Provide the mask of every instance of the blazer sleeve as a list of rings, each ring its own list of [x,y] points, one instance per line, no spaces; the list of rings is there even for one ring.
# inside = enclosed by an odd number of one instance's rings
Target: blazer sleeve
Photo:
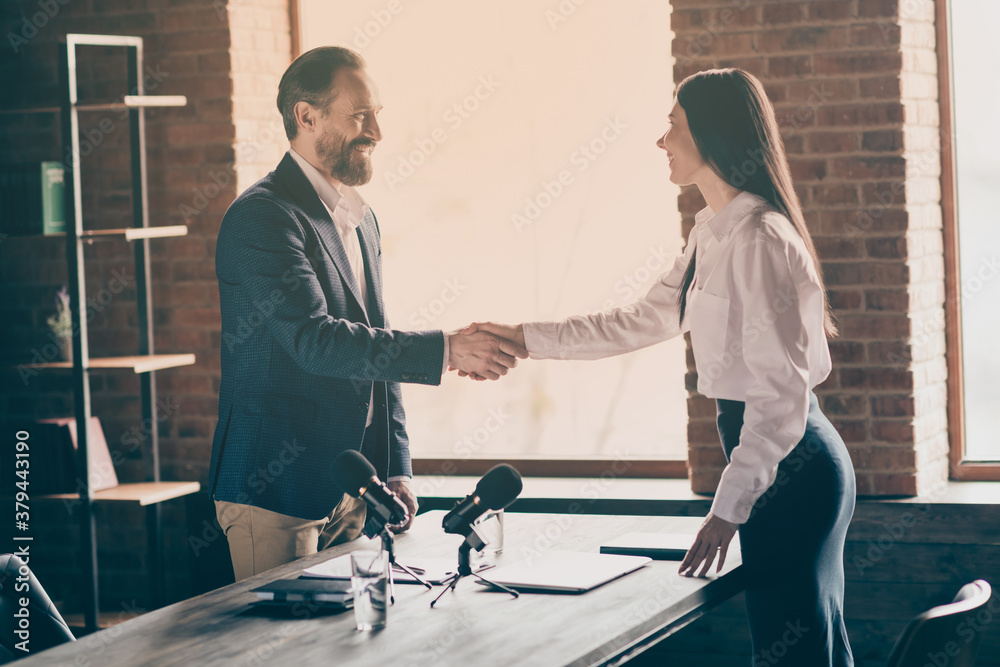
[[[318,375],[348,379],[393,382],[403,381],[437,385],[441,381],[444,345],[442,331],[406,332],[376,328],[332,315],[317,275],[307,255],[304,230],[296,217],[279,202],[261,197],[251,197],[236,204],[227,212],[220,231],[217,252],[217,272],[220,280],[240,284],[255,313],[259,312],[268,331],[303,370]]]
[[[386,384],[387,390],[389,429],[389,465],[388,478],[403,476],[413,476],[408,436],[405,425],[405,413],[402,399],[400,383],[390,382]]]
[[[676,259],[672,269],[661,276],[644,297],[629,305],[602,312],[567,318],[561,321],[524,323],[524,336],[530,359],[560,359],[591,360],[613,356],[637,350],[674,337],[688,330],[679,320],[679,290],[688,264],[695,251],[695,234],[691,232],[685,253]]]

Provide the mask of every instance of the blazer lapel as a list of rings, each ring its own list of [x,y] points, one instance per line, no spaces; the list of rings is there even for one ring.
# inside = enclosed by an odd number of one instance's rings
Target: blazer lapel
[[[374,327],[385,327],[385,314],[382,293],[382,282],[381,261],[377,229],[374,217],[369,207],[357,231],[359,235],[365,266],[365,272],[369,288],[369,319]]]
[[[343,282],[359,307],[363,305],[361,297],[360,287],[357,283],[341,239],[335,225],[320,202],[321,209],[323,207],[324,219],[318,220],[314,219],[310,220],[317,232],[322,244],[335,264]],[[366,314],[366,323],[371,324],[367,315],[367,306],[361,308]]]
[[[368,308],[362,305],[361,293],[342,242],[333,221],[330,216],[326,207],[319,198],[311,184],[290,155],[286,153],[276,171],[283,177],[293,195],[306,214],[307,219],[316,232],[320,242],[338,270],[341,280],[356,303],[366,315],[366,324],[371,324],[367,315]]]

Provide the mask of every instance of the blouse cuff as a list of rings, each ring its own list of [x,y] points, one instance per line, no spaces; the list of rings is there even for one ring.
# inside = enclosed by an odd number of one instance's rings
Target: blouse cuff
[[[726,491],[721,485],[715,495],[711,508],[712,514],[733,524],[743,524],[749,519],[755,500],[752,494],[741,492]]]
[[[529,358],[536,359],[560,359],[560,347],[558,343],[557,322],[534,322],[523,324],[523,329],[525,344],[529,354]]]

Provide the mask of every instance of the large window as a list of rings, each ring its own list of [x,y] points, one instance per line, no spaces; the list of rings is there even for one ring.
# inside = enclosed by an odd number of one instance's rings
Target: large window
[[[950,362],[952,413],[953,472],[960,478],[994,478],[1000,475],[1000,467],[982,462],[1000,463],[1000,447],[997,440],[1000,424],[997,398],[1000,394],[1000,358],[996,353],[996,333],[1000,328],[1000,241],[997,230],[1000,219],[992,201],[1000,168],[1000,128],[995,120],[1000,103],[1000,92],[990,72],[997,62],[991,29],[1000,19],[1000,4],[989,0],[963,0],[959,2],[939,1],[939,29],[942,81],[942,119],[951,134],[943,133],[946,248],[948,254]]]
[[[486,4],[452,0],[424,3],[401,0],[300,0],[301,51],[329,43],[348,46],[362,52],[381,91],[383,140],[375,152],[375,177],[362,191],[378,217],[382,232],[387,306],[394,328],[451,330],[481,318],[507,322],[558,318],[627,303],[640,297],[682,247],[676,187],[669,183],[666,159],[654,143],[664,130],[673,88],[669,4],[658,0],[623,3],[540,3],[530,0]],[[526,361],[498,383],[474,383],[450,374],[440,387],[405,386],[404,392],[414,456],[453,459],[686,459],[685,350],[680,338],[635,354],[594,362]]]

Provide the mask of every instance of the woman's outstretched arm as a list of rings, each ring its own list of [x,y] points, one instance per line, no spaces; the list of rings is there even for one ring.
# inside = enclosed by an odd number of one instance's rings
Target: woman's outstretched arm
[[[588,360],[604,358],[634,351],[677,336],[685,330],[679,321],[678,291],[689,260],[694,251],[693,233],[684,254],[676,259],[673,268],[661,276],[644,297],[628,305],[597,313],[569,317],[560,321],[531,322],[520,325],[506,325],[489,322],[475,324],[465,331],[485,330],[497,336],[511,340],[528,349],[529,357],[535,359],[563,359]]]

